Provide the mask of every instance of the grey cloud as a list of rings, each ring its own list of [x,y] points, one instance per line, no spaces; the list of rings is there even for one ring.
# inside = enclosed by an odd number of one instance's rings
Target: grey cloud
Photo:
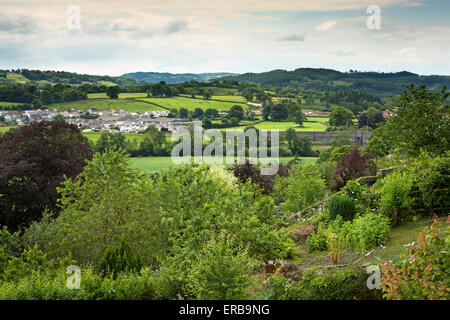
[[[0,32],[7,32],[11,34],[32,34],[36,33],[39,29],[39,27],[36,21],[30,17],[22,16],[16,16],[12,17],[2,13],[0,13]]]
[[[188,29],[188,23],[184,20],[180,19],[176,19],[169,22],[167,25],[159,27],[141,27],[138,25],[124,25],[119,22],[121,21],[103,22],[95,24],[91,24],[85,23],[83,26],[83,30],[89,34],[98,35],[113,35],[116,33],[125,33],[128,38],[140,39],[158,36],[166,36],[177,33],[182,32]]]
[[[289,35],[278,38],[277,41],[294,41],[303,42],[305,41],[305,37],[301,35],[297,35],[294,34],[290,35]]]

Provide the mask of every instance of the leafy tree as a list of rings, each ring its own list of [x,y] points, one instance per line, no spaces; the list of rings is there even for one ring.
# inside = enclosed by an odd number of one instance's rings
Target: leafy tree
[[[52,121],[55,121],[66,122],[65,117],[63,116],[64,115],[59,114],[55,115],[52,119]]]
[[[329,120],[329,124],[332,126],[348,126],[351,121],[353,117],[353,112],[348,109],[344,107],[340,106],[333,108],[332,112],[330,114]]]
[[[212,97],[212,93],[211,90],[205,90],[203,94],[203,98],[206,100],[208,100]]]
[[[178,110],[178,114],[180,118],[186,118],[184,119],[188,118],[189,112],[189,110],[185,108],[181,108]]]
[[[359,147],[355,147],[350,151],[343,155],[340,161],[338,161],[335,173],[333,179],[335,183],[334,189],[339,190],[346,185],[349,180],[357,179],[357,178],[368,175],[375,174],[376,166],[371,155],[364,154]]]
[[[127,144],[126,139],[124,135],[120,133],[103,133],[95,145],[94,151],[97,152],[104,152],[107,150],[111,150],[116,151],[120,149],[126,150],[127,148]]]
[[[238,105],[234,105],[230,110],[228,113],[228,118],[237,118],[239,121],[243,120],[244,116],[244,112],[242,106]]]
[[[213,119],[217,117],[218,115],[218,110],[209,108],[210,109],[206,109],[205,113],[204,111],[204,116],[210,119]]]
[[[195,108],[193,113],[193,117],[199,119],[197,118],[201,118],[203,115],[204,114],[203,109],[199,108]]]
[[[420,149],[424,149],[430,153],[437,155],[445,153],[449,148],[450,144],[448,131],[450,133],[450,117],[449,119],[450,106],[448,99],[450,93],[445,86],[440,92],[430,92],[425,85],[416,86],[411,85],[406,87],[406,89],[398,98],[392,98],[394,105],[396,115],[388,119],[384,125],[380,128],[382,138],[387,139],[389,144],[392,144],[406,154],[414,156],[420,153]]]
[[[106,93],[109,98],[112,99],[117,99],[119,96],[120,91],[120,87],[115,85],[113,86],[111,86],[107,87]]]
[[[11,230],[16,230],[21,226],[26,226],[31,222],[40,219],[45,208],[57,211],[56,202],[58,195],[56,189],[59,184],[63,181],[65,176],[73,177],[81,172],[85,164],[85,160],[93,156],[87,140],[76,126],[59,121],[53,122],[41,121],[43,122],[35,122],[16,130],[11,130],[0,137],[0,224]]]
[[[367,126],[373,129],[376,129],[379,124],[385,122],[385,120],[382,112],[372,107],[370,107],[367,111],[359,114],[358,119],[358,127],[361,128]]]

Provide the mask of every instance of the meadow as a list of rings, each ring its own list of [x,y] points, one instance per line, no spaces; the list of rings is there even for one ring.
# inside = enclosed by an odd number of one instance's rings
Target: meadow
[[[263,121],[255,124],[245,123],[241,126],[226,128],[221,128],[222,131],[230,129],[236,130],[237,129],[243,130],[246,126],[251,125],[256,128],[262,130],[273,130],[286,131],[290,128],[292,128],[296,131],[325,131],[327,127],[324,123],[326,121],[320,122],[311,122],[313,121],[304,122],[302,127],[299,127],[297,123],[293,122],[281,122],[267,121]],[[328,118],[323,118],[326,119]]]
[[[174,165],[172,161],[171,157],[139,157],[135,158],[130,158],[130,164],[132,168],[137,168],[150,173],[156,172],[162,169],[164,169]],[[318,158],[314,157],[298,157],[297,159],[301,160],[302,163],[309,164],[315,163]],[[280,163],[287,164],[289,161],[294,159],[294,157],[279,157]],[[266,162],[263,159],[261,162],[262,163]],[[225,158],[223,164],[225,166]]]
[[[166,108],[173,109],[171,108],[177,109],[184,108],[192,111],[197,108],[200,108],[204,110],[209,109],[224,110],[228,110],[232,108],[236,103],[228,102],[221,102],[212,100],[196,99],[177,96],[179,97],[163,98],[143,98],[135,101],[144,101],[153,103],[157,104]]]
[[[132,99],[95,99],[81,100],[72,102],[52,104],[47,106],[50,109],[66,110],[71,108],[80,110],[91,109],[105,110],[120,109],[125,109],[129,112],[146,111],[154,111],[163,110],[163,109],[152,104]]]

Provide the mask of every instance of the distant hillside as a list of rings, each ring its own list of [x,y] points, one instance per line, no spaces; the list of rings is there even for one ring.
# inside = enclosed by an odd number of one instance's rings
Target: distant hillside
[[[156,83],[163,81],[170,84],[188,82],[193,80],[198,82],[207,81],[214,79],[221,78],[227,76],[233,76],[238,74],[224,72],[222,73],[202,73],[198,74],[190,73],[182,73],[176,74],[170,73],[148,72],[136,72],[134,73],[127,73],[121,76],[128,78],[133,79],[138,82],[143,81],[147,82]]]
[[[418,84],[425,84],[431,88],[436,90],[442,88],[443,85],[450,87],[450,76],[440,76],[436,75],[428,76],[423,76],[405,71],[401,72],[393,73],[361,72],[340,72],[335,70],[327,69],[299,68],[293,71],[279,70],[281,69],[260,73],[248,73],[225,78],[239,81],[243,81],[265,85],[287,86],[300,87],[324,91],[360,90],[369,92],[376,95],[383,96],[391,94],[396,94],[403,90],[401,86],[413,83]]]
[[[15,82],[20,83],[35,82],[44,83],[46,82],[54,84],[60,83],[65,84],[78,84],[89,83],[99,85],[130,85],[135,84],[134,80],[128,78],[93,75],[81,74],[62,71],[44,71],[38,70],[19,69],[15,70],[0,70],[0,79],[4,82]]]

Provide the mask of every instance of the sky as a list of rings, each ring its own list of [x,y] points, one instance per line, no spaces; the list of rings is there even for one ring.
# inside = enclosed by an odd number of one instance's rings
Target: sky
[[[450,0],[212,0],[27,0],[0,0],[0,69],[16,69],[20,68],[67,71],[81,73],[117,76],[129,72],[144,71],[181,73],[222,72],[262,72],[277,69],[293,70],[301,67],[327,68],[343,71],[349,70],[391,72],[408,71],[425,75],[435,74],[450,75]]]

